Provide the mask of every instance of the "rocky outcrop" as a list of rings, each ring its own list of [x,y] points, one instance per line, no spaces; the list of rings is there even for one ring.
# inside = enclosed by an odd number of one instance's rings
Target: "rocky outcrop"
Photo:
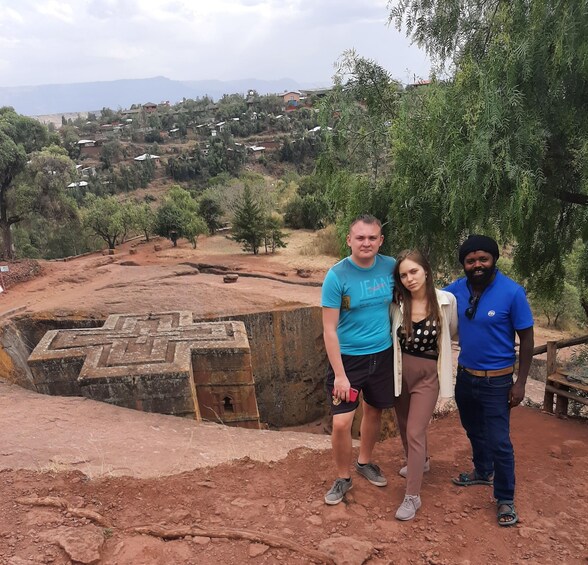
[[[13,384],[32,390],[36,390],[32,374],[27,364],[27,359],[30,352],[26,338],[16,325],[11,321],[7,321],[0,330],[0,379]]]

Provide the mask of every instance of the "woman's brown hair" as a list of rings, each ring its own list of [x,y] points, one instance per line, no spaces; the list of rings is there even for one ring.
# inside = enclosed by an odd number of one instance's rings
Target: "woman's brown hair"
[[[440,316],[440,312],[433,280],[433,273],[429,262],[422,252],[417,249],[407,249],[400,253],[397,258],[393,274],[395,282],[395,290],[398,300],[403,306],[402,332],[407,336],[412,335],[412,296],[409,290],[405,288],[400,279],[399,267],[403,261],[408,259],[415,262],[422,267],[426,275],[425,286],[425,291],[427,302],[427,317],[435,321],[439,332],[441,331]]]

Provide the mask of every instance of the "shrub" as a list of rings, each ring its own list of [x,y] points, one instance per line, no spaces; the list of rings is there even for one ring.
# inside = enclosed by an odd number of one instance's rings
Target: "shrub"
[[[314,240],[301,249],[301,254],[309,256],[320,255],[326,255],[336,257],[340,257],[340,250],[341,246],[338,238],[336,226],[331,224],[316,232]]]

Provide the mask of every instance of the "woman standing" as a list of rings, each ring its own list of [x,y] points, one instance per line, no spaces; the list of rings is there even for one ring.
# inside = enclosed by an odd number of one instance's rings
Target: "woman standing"
[[[406,495],[396,514],[398,520],[411,520],[421,506],[420,492],[424,470],[429,471],[429,461],[427,457],[426,430],[433,413],[438,397],[453,397],[453,377],[451,340],[457,333],[457,314],[455,298],[451,293],[434,289],[432,272],[429,262],[419,250],[405,250],[398,256],[394,272],[395,283],[398,294],[398,303],[391,304],[392,330],[395,344],[394,365],[395,393],[398,397],[394,405],[399,429],[407,459],[407,464],[399,473],[407,478]]]

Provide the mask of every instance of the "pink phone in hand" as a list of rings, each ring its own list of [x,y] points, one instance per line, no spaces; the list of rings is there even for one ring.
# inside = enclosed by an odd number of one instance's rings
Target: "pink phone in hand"
[[[357,389],[351,388],[349,390],[349,402],[355,402],[357,399],[359,392]],[[333,395],[335,391],[333,389]]]

